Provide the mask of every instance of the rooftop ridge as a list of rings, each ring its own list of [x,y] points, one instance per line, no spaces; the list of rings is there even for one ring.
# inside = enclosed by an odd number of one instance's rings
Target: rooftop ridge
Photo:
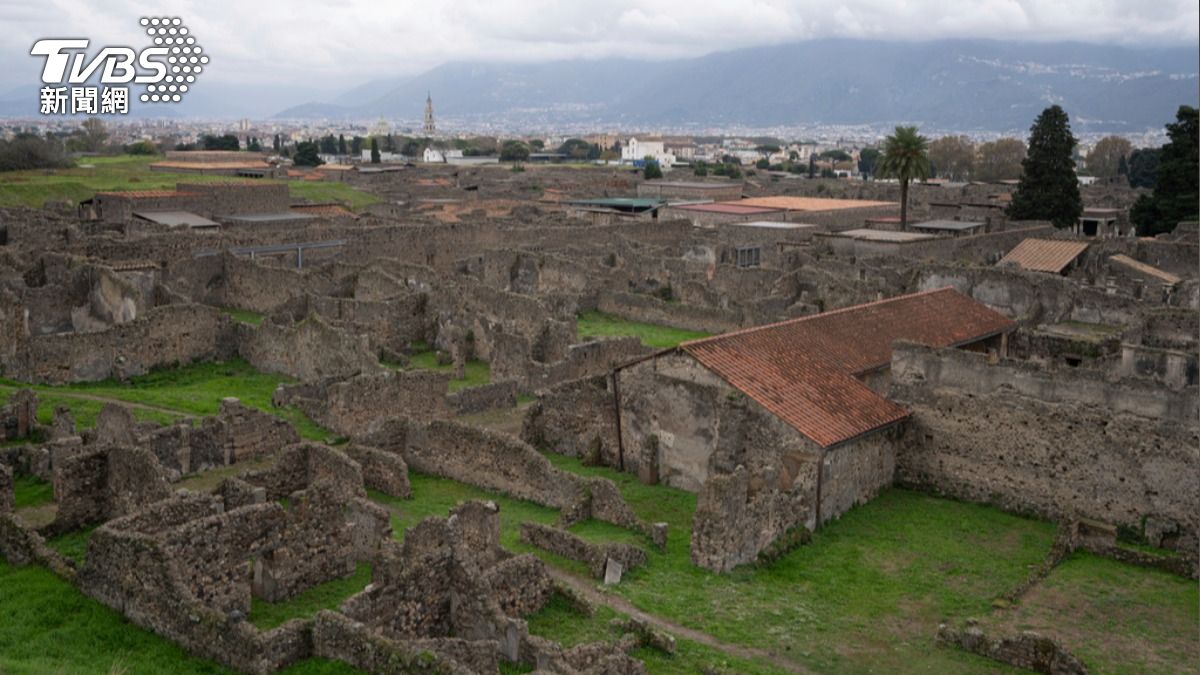
[[[944,286],[938,288],[885,298],[861,304],[844,307],[767,324],[739,329],[703,338],[698,338],[680,343],[679,348],[685,348],[695,345],[717,342],[725,338],[730,338],[787,325],[793,325],[801,322],[823,317],[833,316],[852,311],[860,311],[866,308],[879,306],[893,302],[948,291],[955,291],[954,286]]]

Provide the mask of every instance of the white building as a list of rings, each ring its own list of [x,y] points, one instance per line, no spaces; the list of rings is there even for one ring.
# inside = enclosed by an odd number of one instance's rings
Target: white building
[[[665,170],[670,169],[676,161],[675,155],[667,152],[662,141],[640,141],[636,138],[630,138],[622,147],[621,162],[637,162],[649,157],[657,161],[660,167]]]

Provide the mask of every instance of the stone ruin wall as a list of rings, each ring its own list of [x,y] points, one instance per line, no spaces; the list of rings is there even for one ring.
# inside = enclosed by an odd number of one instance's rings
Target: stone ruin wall
[[[234,344],[232,324],[220,311],[210,307],[189,304],[155,307],[141,319],[113,326],[100,332],[63,334],[26,338],[10,352],[10,357],[0,364],[6,377],[42,384],[62,384],[111,378],[122,379],[147,373],[153,368],[174,366],[201,360],[227,358],[232,355]]]
[[[438,419],[450,417],[452,410],[447,401],[449,374],[441,372],[421,371],[387,371],[357,375],[341,381],[328,380],[279,386],[273,396],[273,404],[280,407],[297,406],[316,423],[343,436],[353,436],[370,432],[380,423],[399,414],[422,419]]]
[[[914,412],[898,449],[896,474],[898,483],[1051,519],[1085,518],[1134,529],[1155,543],[1194,550],[1200,530],[1200,492],[1195,478],[1200,470],[1200,435],[1195,388],[1174,392],[1146,380],[1108,381],[1103,374],[1081,370],[1044,371],[1032,365],[1013,361],[988,362],[986,356],[954,350],[937,350],[899,343],[894,347],[892,397]]]
[[[276,321],[273,317],[256,327],[239,324],[237,346],[239,355],[260,371],[283,374],[303,381],[350,377],[362,373],[381,372],[382,367],[366,336],[346,334],[315,315],[310,315],[299,322]]]

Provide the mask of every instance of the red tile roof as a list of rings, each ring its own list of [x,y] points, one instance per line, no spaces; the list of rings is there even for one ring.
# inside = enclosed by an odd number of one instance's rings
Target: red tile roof
[[[822,447],[828,447],[908,417],[906,409],[877,395],[857,377],[890,364],[892,341],[908,340],[935,347],[952,347],[974,342],[1015,328],[1014,322],[951,288],[942,288],[682,343],[680,348]]]
[[[732,203],[709,203],[707,204],[690,204],[676,205],[672,207],[680,210],[702,212],[716,213],[734,215],[752,215],[777,212],[781,209],[743,205]]]

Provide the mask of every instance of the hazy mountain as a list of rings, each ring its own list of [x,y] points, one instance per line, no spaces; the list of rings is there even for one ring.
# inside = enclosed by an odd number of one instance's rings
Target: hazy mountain
[[[1139,49],[1076,43],[1045,44],[974,40],[904,43],[846,40],[819,40],[800,43],[720,52],[696,58],[659,62],[613,59],[564,61],[539,64],[449,63],[412,78],[367,83],[326,103],[308,103],[278,112],[280,118],[420,118],[427,90],[432,92],[438,115],[470,121],[503,115],[508,121],[612,123],[627,126],[861,124],[913,122],[940,130],[1025,130],[1039,111],[1053,102],[1064,106],[1078,130],[1135,131],[1162,126],[1182,103],[1197,104],[1197,49],[1188,47]]]

